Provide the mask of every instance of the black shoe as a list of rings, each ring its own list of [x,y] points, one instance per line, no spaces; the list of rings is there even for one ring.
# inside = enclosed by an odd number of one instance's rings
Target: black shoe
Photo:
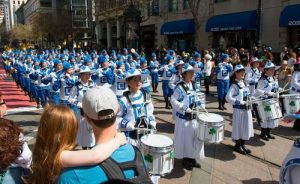
[[[244,151],[245,152],[248,154],[252,153],[250,152],[252,151],[248,149],[244,146],[242,146],[242,148]]]
[[[193,167],[197,168],[201,168],[200,162],[199,164],[195,159],[191,159],[191,163]]]
[[[269,141],[269,139],[266,134],[262,134],[261,133],[260,138],[266,141]]]
[[[227,110],[227,109],[224,105],[223,108],[222,106],[223,110]]]
[[[247,154],[246,153],[241,146],[237,147],[234,147],[234,151],[235,151],[243,155]]]
[[[270,131],[271,133],[271,129],[269,127],[266,131],[266,134],[269,139],[275,139],[275,137],[271,135]]]
[[[191,171],[193,168],[193,167],[190,161],[186,158],[184,158],[182,163],[184,168],[187,170]]]
[[[217,108],[220,110],[224,110],[224,108],[222,107]]]

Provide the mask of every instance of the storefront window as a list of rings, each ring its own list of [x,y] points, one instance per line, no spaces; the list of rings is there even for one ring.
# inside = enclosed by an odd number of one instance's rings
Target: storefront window
[[[178,0],[168,0],[168,8],[169,12],[173,12],[178,10]]]

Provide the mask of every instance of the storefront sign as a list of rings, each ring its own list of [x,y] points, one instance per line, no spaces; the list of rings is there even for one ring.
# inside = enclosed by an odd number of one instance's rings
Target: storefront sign
[[[212,32],[225,31],[229,31],[242,30],[243,28],[239,26],[237,27],[228,27],[218,28],[220,27],[212,28],[209,30]]]
[[[294,21],[289,21],[288,24],[290,26],[299,26],[300,24],[300,20],[296,20]]]
[[[164,35],[170,35],[183,34],[185,32],[181,31],[176,31],[178,32],[163,32]]]

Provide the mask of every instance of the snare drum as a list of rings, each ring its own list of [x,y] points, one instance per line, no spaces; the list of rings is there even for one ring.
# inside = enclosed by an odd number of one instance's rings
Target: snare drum
[[[204,108],[205,108],[206,98],[205,93],[199,92],[197,94],[201,103],[201,105],[202,103]]]
[[[149,135],[144,135],[141,139],[141,150],[143,155],[146,162],[147,168],[149,169],[149,173],[152,175],[161,175],[161,176],[165,175],[169,173],[173,170],[175,153],[174,151],[174,147],[173,140],[167,136],[159,134],[147,134]]]
[[[217,114],[213,113],[202,113],[198,115],[198,123],[199,121],[198,130],[198,138],[203,141],[211,143],[219,143],[223,141],[224,137],[224,128],[225,122],[223,117]]]
[[[283,97],[283,102],[284,108],[287,114],[293,114],[297,113],[300,108],[300,95],[298,94],[284,94],[286,95],[281,95],[282,99]]]
[[[282,116],[281,107],[280,109],[279,100],[278,98],[270,98],[272,99],[267,99],[259,101],[257,101],[255,102],[259,105],[257,106],[258,108],[259,115],[260,117],[262,122],[266,122],[271,120],[275,120],[281,118]]]

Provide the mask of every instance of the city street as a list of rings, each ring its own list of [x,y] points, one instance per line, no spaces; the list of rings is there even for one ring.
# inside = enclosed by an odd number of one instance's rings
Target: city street
[[[208,112],[215,113],[222,115],[226,121],[225,124],[225,133],[224,141],[219,144],[205,144],[205,159],[201,161],[202,168],[198,169],[194,168],[192,172],[184,170],[181,165],[181,160],[175,160],[174,169],[172,173],[161,178],[160,183],[165,184],[177,183],[183,184],[210,183],[215,184],[228,183],[232,184],[236,183],[253,184],[263,183],[265,184],[278,183],[279,179],[279,173],[280,167],[294,140],[300,134],[291,128],[291,125],[281,122],[279,127],[273,131],[275,135],[276,139],[268,141],[263,141],[259,139],[260,129],[254,122],[255,130],[255,136],[246,144],[252,151],[251,155],[241,155],[233,151],[233,142],[231,138],[231,121],[232,109],[229,104],[226,104],[227,110],[223,111],[217,110],[217,104],[215,94],[216,89],[213,85],[211,88],[212,93],[206,97],[206,105]],[[25,101],[17,100],[20,108],[11,105],[15,102],[7,100],[9,109],[6,118],[16,121],[22,128],[31,150],[34,146],[38,123],[42,110],[38,110],[31,106],[35,104],[29,104]],[[171,116],[171,110],[165,109],[160,85],[159,87],[159,93],[152,93],[152,97],[155,108],[155,114],[157,122],[157,128],[158,132],[173,138],[174,128],[174,123]],[[2,77],[0,80],[1,83],[8,82],[10,87],[13,83],[9,77]],[[3,89],[1,85],[1,92],[6,100],[11,94],[7,93],[3,93]],[[18,95],[17,99],[21,99],[26,98],[18,89]]]

